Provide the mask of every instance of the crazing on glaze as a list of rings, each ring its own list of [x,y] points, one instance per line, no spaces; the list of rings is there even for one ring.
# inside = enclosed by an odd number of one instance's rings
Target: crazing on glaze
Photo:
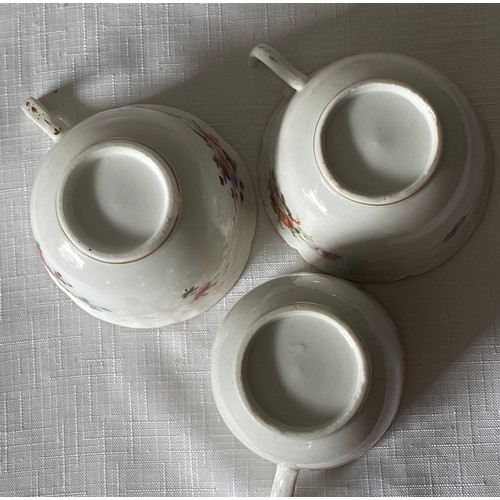
[[[287,229],[291,232],[293,236],[299,238],[306,243],[311,250],[324,259],[331,261],[338,261],[341,257],[335,253],[324,249],[317,245],[309,234],[303,231],[300,220],[294,216],[288,207],[284,196],[279,189],[273,170],[269,168],[268,183],[268,191],[272,208],[278,217],[278,222],[281,229]]]

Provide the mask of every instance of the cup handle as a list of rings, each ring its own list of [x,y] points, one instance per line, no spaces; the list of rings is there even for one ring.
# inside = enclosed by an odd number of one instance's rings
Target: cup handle
[[[305,85],[308,79],[307,77],[292,66],[281,54],[271,47],[265,44],[260,44],[252,49],[249,56],[251,66],[260,69],[263,65],[270,70],[290,87],[299,92]]]
[[[69,126],[60,120],[56,118],[36,99],[30,96],[25,102],[22,109],[27,116],[33,121],[56,143],[66,131],[69,130]]]
[[[296,483],[299,470],[298,469],[282,463],[277,465],[276,471],[270,497],[289,497],[294,496]]]

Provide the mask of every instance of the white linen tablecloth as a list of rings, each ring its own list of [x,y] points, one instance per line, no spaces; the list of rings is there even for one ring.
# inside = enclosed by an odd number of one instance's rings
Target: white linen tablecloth
[[[240,152],[255,180],[261,139],[268,119],[282,92],[252,72],[247,63],[249,50],[258,43],[270,43],[306,74],[346,55],[369,51],[392,51],[417,57],[440,69],[460,87],[486,122],[498,158],[500,151],[500,6],[486,4],[436,5],[244,4],[1,4],[0,9],[0,159],[0,324],[0,495],[266,496],[270,490],[275,466],[251,453],[231,435],[219,416],[210,392],[209,357],[216,328],[235,302],[256,285],[287,272],[311,269],[277,234],[261,208],[249,266],[230,293],[207,313],[181,324],[150,331],[135,331],[106,324],[84,313],[56,288],[36,257],[29,222],[29,197],[36,169],[51,145],[49,139],[23,116],[20,105],[31,94],[71,125],[100,110],[141,102],[164,104],[184,109],[207,121]],[[487,212],[479,229],[458,255],[431,273],[394,283],[363,286],[387,308],[401,332],[407,356],[407,379],[400,412],[384,438],[364,456],[340,469],[300,473],[297,495],[429,495],[500,495],[500,170],[499,162]]]

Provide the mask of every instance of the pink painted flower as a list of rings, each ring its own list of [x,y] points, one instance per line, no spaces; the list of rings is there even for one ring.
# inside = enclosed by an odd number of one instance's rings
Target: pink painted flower
[[[221,186],[229,185],[231,190],[231,195],[233,199],[243,202],[244,198],[243,190],[246,188],[237,175],[237,171],[238,167],[237,163],[222,146],[218,138],[209,132],[205,131],[202,127],[193,120],[190,122],[190,126],[194,132],[202,138],[213,153],[213,159],[219,170],[219,179]]]
[[[342,257],[330,251],[325,250],[317,246],[312,245],[311,248],[314,252],[323,258],[327,260],[334,261],[338,260]]]
[[[206,296],[208,292],[208,290],[217,284],[217,282],[215,282],[209,281],[204,284],[200,286],[194,291],[193,295],[193,299],[196,300],[201,297]]]

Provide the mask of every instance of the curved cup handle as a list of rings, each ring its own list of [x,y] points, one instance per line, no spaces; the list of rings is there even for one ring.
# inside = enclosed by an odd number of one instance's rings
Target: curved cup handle
[[[283,464],[278,464],[277,466],[270,497],[289,497],[294,496],[296,483],[299,469]]]
[[[249,56],[251,66],[260,69],[263,65],[270,70],[290,87],[299,92],[304,86],[308,79],[307,77],[296,69],[279,53],[271,47],[265,44],[260,44],[252,49]]]
[[[25,102],[22,109],[27,116],[33,121],[56,143],[66,131],[69,130],[69,126],[60,120],[56,118],[36,99],[30,97]]]

